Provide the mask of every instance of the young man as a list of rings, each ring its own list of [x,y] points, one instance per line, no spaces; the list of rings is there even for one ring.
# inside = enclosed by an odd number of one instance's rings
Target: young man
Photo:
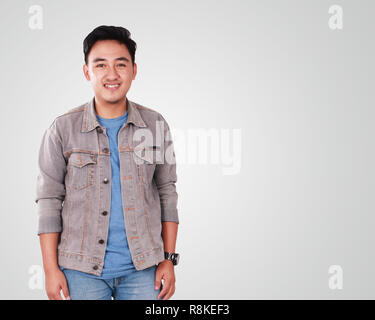
[[[178,261],[179,255],[175,253],[178,223],[175,155],[167,122],[159,113],[127,99],[126,95],[137,72],[135,60],[136,43],[130,38],[130,32],[123,27],[101,26],[92,31],[83,42],[85,61],[83,68],[86,79],[91,82],[95,95],[88,103],[75,108],[56,118],[44,134],[39,153],[39,173],[37,183],[38,234],[40,239],[46,282],[46,289],[49,299],[62,299],[61,291],[66,299],[169,299],[175,292],[174,266]]]

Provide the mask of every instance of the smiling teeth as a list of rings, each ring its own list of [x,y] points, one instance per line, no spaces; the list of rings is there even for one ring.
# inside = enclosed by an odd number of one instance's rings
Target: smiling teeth
[[[113,85],[106,84],[105,87],[112,88],[119,87],[119,84]]]

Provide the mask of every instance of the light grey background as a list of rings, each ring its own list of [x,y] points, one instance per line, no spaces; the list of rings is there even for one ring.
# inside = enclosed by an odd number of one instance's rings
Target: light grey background
[[[232,1],[18,1],[2,0],[0,4],[1,56],[1,137],[2,145],[1,168],[0,299],[46,299],[44,290],[29,288],[29,267],[42,264],[37,233],[36,209],[34,204],[38,150],[43,132],[58,115],[89,100],[93,93],[82,72],[82,40],[93,28],[102,24],[123,26],[129,29],[138,46],[136,57],[138,73],[127,98],[162,112],[174,131],[194,129],[242,129],[242,167],[238,175],[223,175],[221,164],[178,164],[178,182],[180,222],[177,249],[181,254],[181,263],[176,269],[176,292],[172,299],[375,299],[374,220],[374,57],[375,5],[373,1],[306,1]],[[328,27],[329,7],[334,4],[342,5],[344,12],[344,29],[333,31]],[[43,7],[43,30],[31,30],[28,25],[29,7],[36,4]],[[343,270],[343,290],[331,290],[328,286],[330,265],[340,265]]]

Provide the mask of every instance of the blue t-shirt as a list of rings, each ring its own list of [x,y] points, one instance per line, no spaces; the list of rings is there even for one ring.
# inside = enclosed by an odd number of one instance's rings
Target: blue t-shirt
[[[128,111],[123,115],[117,118],[107,119],[96,115],[101,126],[106,127],[106,131],[109,141],[111,168],[112,173],[111,182],[111,202],[109,226],[106,250],[103,269],[101,276],[98,276],[82,272],[84,274],[90,277],[105,279],[123,276],[130,269],[135,269],[130,253],[127,240],[125,227],[123,206],[122,202],[121,187],[120,169],[118,149],[118,134],[119,130],[127,121]]]

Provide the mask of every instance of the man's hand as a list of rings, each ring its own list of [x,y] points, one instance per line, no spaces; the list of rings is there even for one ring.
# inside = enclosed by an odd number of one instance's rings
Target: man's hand
[[[68,288],[65,276],[63,272],[59,268],[57,261],[57,248],[60,234],[57,231],[52,233],[44,233],[39,235],[41,248],[42,252],[43,261],[43,265],[45,273],[45,287],[47,295],[50,300],[62,300],[60,292],[62,288],[65,299],[70,299]]]
[[[63,292],[63,294],[66,300],[70,300],[70,298],[66,279],[64,273],[58,268],[55,269],[51,271],[47,272],[46,271],[45,277],[46,275],[46,289],[47,295],[50,300],[63,300],[60,293],[61,289]]]
[[[163,260],[158,266],[156,270],[155,279],[155,288],[157,291],[160,287],[161,283],[161,279],[164,279],[164,281],[161,292],[159,293],[158,298],[165,297],[161,300],[167,300],[174,294],[175,290],[175,281],[174,266],[171,260]]]

